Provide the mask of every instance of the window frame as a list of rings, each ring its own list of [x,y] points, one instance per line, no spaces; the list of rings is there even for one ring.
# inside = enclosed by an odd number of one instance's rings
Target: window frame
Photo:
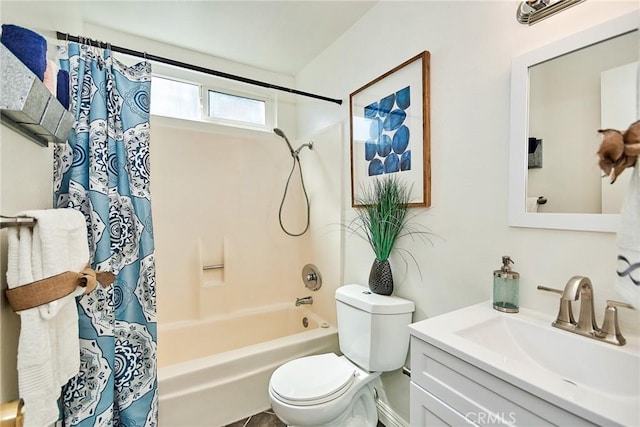
[[[229,126],[270,131],[276,126],[276,100],[274,96],[269,96],[267,92],[261,94],[256,91],[247,91],[232,89],[218,85],[204,85],[202,89],[202,98],[201,96],[202,107],[201,111],[202,115],[202,121],[217,124]],[[209,115],[210,106],[209,103],[209,92],[216,92],[231,96],[264,102],[265,108],[265,123],[261,124],[245,121],[221,118]]]
[[[273,89],[263,88],[214,76],[181,69],[172,69],[165,67],[158,67],[154,66],[160,70],[152,72],[152,77],[199,86],[199,94],[198,107],[199,113],[197,118],[188,118],[159,114],[151,114],[157,117],[216,125],[228,127],[271,132],[277,125],[278,96]],[[246,121],[227,119],[209,116],[209,90],[232,96],[265,102],[265,124],[258,124]],[[153,95],[153,82],[152,84],[152,97]]]
[[[203,111],[202,107],[203,99],[202,101],[203,87],[203,83],[201,82],[190,80],[183,78],[160,73],[152,72],[151,81],[151,95],[152,97],[154,92],[153,87],[153,78],[158,78],[196,86],[198,87],[198,104],[197,108],[198,112],[198,117],[194,119],[190,118],[182,117],[170,116],[172,115],[159,114],[150,112],[150,114],[159,117],[165,117],[177,120],[198,121],[202,121],[202,115]]]

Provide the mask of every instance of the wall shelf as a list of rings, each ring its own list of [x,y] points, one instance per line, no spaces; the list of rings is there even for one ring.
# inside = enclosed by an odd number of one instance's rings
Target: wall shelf
[[[47,146],[50,142],[59,143],[66,142],[74,121],[73,116],[26,66],[2,44],[0,44],[0,110],[2,123],[12,128],[42,146]]]

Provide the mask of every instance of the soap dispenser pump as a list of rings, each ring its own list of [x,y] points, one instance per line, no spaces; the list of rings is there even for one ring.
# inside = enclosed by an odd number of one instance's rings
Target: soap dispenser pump
[[[500,269],[493,272],[493,308],[500,311],[510,313],[515,313],[519,312],[519,273],[511,270],[510,264],[514,263],[509,256],[503,256],[502,261],[503,265]]]

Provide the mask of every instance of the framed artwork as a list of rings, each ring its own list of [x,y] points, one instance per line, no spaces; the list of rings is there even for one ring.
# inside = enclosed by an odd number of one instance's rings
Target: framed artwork
[[[363,188],[368,188],[372,181],[388,174],[395,174],[400,179],[407,182],[411,188],[411,201],[409,206],[418,207],[429,207],[431,203],[430,152],[429,75],[430,55],[428,51],[424,51],[350,94],[350,134],[352,207],[359,206],[358,201]]]

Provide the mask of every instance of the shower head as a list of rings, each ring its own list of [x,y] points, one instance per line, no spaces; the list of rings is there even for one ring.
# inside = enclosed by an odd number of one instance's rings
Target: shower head
[[[294,154],[294,151],[288,139],[285,134],[282,130],[278,128],[274,128],[273,130],[275,134],[279,136],[284,139],[292,155]]]

